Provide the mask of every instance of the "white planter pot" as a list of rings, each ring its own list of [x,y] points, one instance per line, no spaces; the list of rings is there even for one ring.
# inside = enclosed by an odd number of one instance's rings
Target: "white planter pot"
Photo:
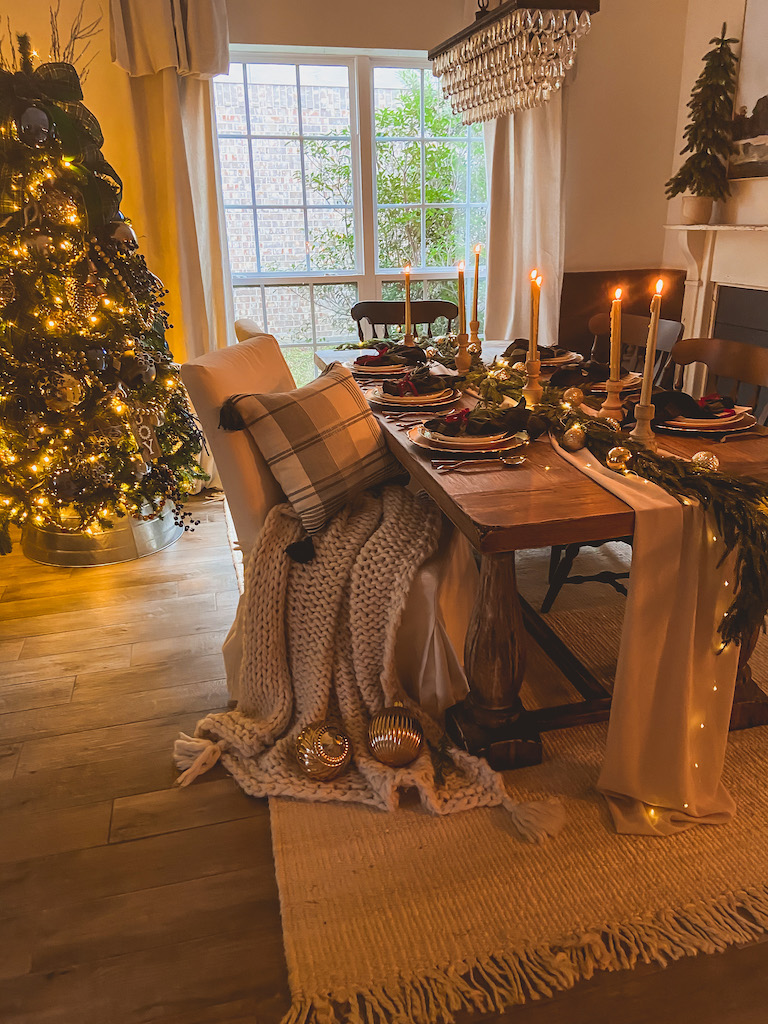
[[[711,218],[714,200],[708,197],[692,196],[687,195],[682,197],[682,222],[685,224],[708,224]]]

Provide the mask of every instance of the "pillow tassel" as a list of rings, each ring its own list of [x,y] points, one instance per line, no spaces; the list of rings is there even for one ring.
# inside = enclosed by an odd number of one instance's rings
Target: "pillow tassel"
[[[311,536],[307,537],[291,544],[286,547],[285,551],[292,560],[299,563],[306,564],[314,559],[315,555],[315,550],[313,540]]]
[[[219,428],[228,431],[237,431],[245,429],[246,425],[244,420],[236,405],[239,396],[235,396],[227,399],[223,404],[220,411],[220,415]]]

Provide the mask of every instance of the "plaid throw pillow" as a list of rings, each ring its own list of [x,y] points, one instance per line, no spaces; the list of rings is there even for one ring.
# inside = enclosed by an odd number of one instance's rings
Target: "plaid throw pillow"
[[[321,376],[306,386],[290,392],[235,396],[226,403],[242,416],[242,426],[249,429],[272,472],[309,533],[318,533],[333,515],[355,494],[404,472],[388,451],[383,434],[351,372],[338,362],[328,366]]]

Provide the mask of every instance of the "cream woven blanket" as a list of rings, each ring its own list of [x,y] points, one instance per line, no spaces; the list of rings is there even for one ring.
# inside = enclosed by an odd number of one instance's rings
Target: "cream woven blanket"
[[[501,777],[483,760],[444,744],[441,727],[408,698],[398,682],[395,667],[395,638],[414,574],[437,547],[441,523],[439,509],[398,486],[389,486],[376,493],[366,492],[342,509],[314,540],[315,556],[307,564],[292,560],[285,549],[305,537],[303,528],[287,504],[273,508],[245,568],[246,611],[239,707],[235,711],[209,715],[199,722],[193,739],[182,734],[174,749],[176,765],[184,771],[178,781],[184,786],[221,759],[243,790],[253,796],[286,796],[318,801],[353,801],[386,810],[396,809],[401,791],[415,787],[425,808],[438,815],[484,806],[505,805],[524,837],[538,840],[559,830],[564,816],[559,802],[515,803],[508,795]],[[426,741],[416,761],[397,770],[379,763],[367,749],[367,728],[372,715],[399,699],[421,720]],[[296,736],[306,725],[329,718],[337,719],[351,740],[354,759],[349,770],[332,781],[311,780],[300,770],[295,753]]]

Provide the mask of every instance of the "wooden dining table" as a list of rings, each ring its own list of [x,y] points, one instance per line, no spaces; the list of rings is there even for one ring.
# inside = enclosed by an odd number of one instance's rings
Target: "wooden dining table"
[[[480,561],[480,584],[465,644],[464,663],[470,694],[446,713],[446,730],[455,742],[501,769],[540,763],[542,756],[541,732],[608,719],[611,702],[610,693],[591,675],[536,611],[519,598],[515,570],[517,551],[574,543],[626,538],[634,533],[634,510],[558,455],[546,435],[525,447],[526,462],[516,468],[483,467],[462,472],[440,473],[434,467],[442,461],[439,453],[418,447],[408,439],[408,429],[373,407],[393,455],[470,542]],[[744,437],[734,436],[722,443],[705,438],[658,434],[659,446],[667,453],[687,459],[704,448],[715,449],[722,472],[768,481],[768,432],[760,428]],[[519,697],[525,675],[526,655],[531,636],[544,648],[584,698],[578,702],[528,710]],[[760,632],[742,638],[731,729],[768,724],[768,697],[754,682],[748,665]],[[315,358],[320,369],[334,360],[349,361],[354,352],[320,351]],[[508,342],[483,344],[485,362],[502,353]],[[476,400],[464,395],[453,407],[473,406]]]
[[[471,752],[486,757],[493,766],[500,769],[538,763],[542,756],[541,731],[608,718],[611,695],[587,687],[580,702],[532,711],[524,708],[519,695],[526,665],[526,624],[535,635],[538,621],[528,608],[525,623],[515,576],[515,553],[520,550],[632,536],[634,528],[634,510],[558,455],[545,435],[525,448],[526,461],[516,468],[502,468],[492,464],[459,472],[439,473],[434,466],[440,453],[420,448],[409,440],[407,428],[377,412],[389,446],[395,457],[466,537],[480,558],[480,585],[465,645],[465,667],[470,694],[447,712],[446,728],[452,739]],[[768,700],[751,678],[748,663],[759,633],[743,638],[736,698],[731,721],[732,729],[768,723]],[[768,437],[754,436],[714,444],[723,472],[768,480]],[[707,439],[659,435],[663,450],[686,459],[707,446]],[[473,403],[464,399],[456,405]]]

